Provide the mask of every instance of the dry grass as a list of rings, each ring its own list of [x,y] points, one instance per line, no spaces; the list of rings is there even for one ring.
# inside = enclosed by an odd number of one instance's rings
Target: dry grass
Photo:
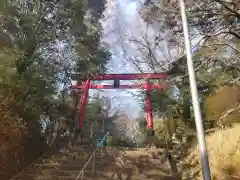
[[[240,179],[240,125],[232,128],[224,130],[220,130],[211,135],[207,136],[207,144],[209,152],[209,159],[211,170],[212,175],[212,179],[221,180],[229,180]],[[191,172],[191,179],[202,179],[199,162],[199,150],[196,146],[190,153],[190,154],[186,160],[186,165],[185,169]]]
[[[159,148],[160,149],[150,149],[146,150],[146,148],[131,148],[130,150],[126,149],[124,152],[126,157],[127,156],[133,158],[138,158],[142,156],[148,156],[153,153],[163,153],[164,150]]]

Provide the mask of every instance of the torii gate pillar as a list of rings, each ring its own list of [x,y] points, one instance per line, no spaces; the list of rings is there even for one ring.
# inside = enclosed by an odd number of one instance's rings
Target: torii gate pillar
[[[83,94],[80,101],[79,114],[80,115],[79,118],[79,128],[82,129],[83,125],[83,120],[85,112],[85,108],[87,104],[89,91],[91,80],[86,80],[83,85],[84,85],[83,88]]]
[[[146,81],[146,97],[145,104],[146,102],[145,107],[145,114],[148,128],[151,129],[153,129],[153,121],[152,110],[150,96],[150,92],[151,88],[150,90],[150,85],[148,81]]]

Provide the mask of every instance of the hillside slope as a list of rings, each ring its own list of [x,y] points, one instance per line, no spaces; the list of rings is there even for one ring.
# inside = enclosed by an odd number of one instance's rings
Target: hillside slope
[[[206,137],[209,154],[209,159],[212,176],[213,180],[229,180],[227,179],[235,180],[240,179],[240,126],[235,127],[223,130],[220,130]],[[191,179],[195,179],[198,180],[202,179],[201,171],[200,167],[199,151],[198,147],[191,150],[188,157],[185,162],[185,167],[186,173],[188,173]]]

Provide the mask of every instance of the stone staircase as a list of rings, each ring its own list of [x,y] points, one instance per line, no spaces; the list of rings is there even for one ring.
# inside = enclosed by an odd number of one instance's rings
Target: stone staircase
[[[26,169],[17,175],[13,180],[76,180],[79,176],[78,180],[145,180],[145,179],[152,180],[178,180],[179,178],[173,174],[170,165],[166,160],[164,153],[159,153],[157,149],[146,152],[145,149],[111,148],[99,148],[95,154],[95,158],[91,158],[88,164],[84,170],[84,174],[83,179],[79,174],[94,151],[97,147],[77,146],[76,145],[64,152],[58,152],[46,154],[40,159],[36,161]]]
[[[21,172],[15,177],[11,180],[64,180],[62,179],[71,180],[75,180],[86,163],[92,154],[96,147],[82,147],[78,147],[70,148],[64,152],[59,152],[52,154],[47,154],[42,157],[31,165],[26,169]],[[109,164],[113,163],[114,158],[104,149],[99,149],[95,154],[95,163],[94,170],[92,169],[93,165],[93,159],[89,162],[88,166],[84,169],[84,180],[93,179],[97,179],[101,180],[101,176],[105,177],[106,175],[104,168]]]

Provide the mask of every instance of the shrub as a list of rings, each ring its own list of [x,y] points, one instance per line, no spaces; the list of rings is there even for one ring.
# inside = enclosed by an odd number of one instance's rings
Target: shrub
[[[40,134],[36,131],[36,127],[32,127],[28,124],[21,118],[15,113],[10,111],[8,107],[9,107],[8,103],[9,99],[5,98],[5,99],[0,96],[0,145],[1,143],[0,152],[0,165],[1,169],[0,176],[2,180],[9,179],[20,170],[26,166],[38,157],[44,148],[44,140],[41,141]]]
[[[107,139],[107,145],[111,147],[112,146],[117,146],[118,144],[118,140],[112,136],[109,136]]]
[[[4,179],[8,179],[8,178],[12,173],[17,172],[24,161],[24,148],[23,144],[25,144],[25,142],[27,131],[27,127],[25,123],[23,123],[23,120],[17,116],[10,113],[7,107],[2,103],[0,105],[0,141],[1,145],[0,152],[0,165],[1,169],[0,176]]]

